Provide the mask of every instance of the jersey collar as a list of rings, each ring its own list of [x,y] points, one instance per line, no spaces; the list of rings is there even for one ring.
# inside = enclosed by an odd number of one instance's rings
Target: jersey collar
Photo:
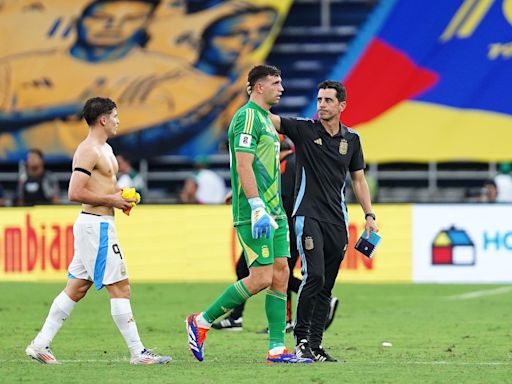
[[[339,124],[340,128],[338,132],[333,136],[330,135],[324,127],[320,120],[316,120],[316,121],[318,125],[318,130],[328,136],[328,137],[335,138],[339,137],[346,138],[346,135],[348,131],[346,126],[344,126],[340,121]]]
[[[266,115],[270,112],[264,109],[254,102],[252,101],[250,101],[246,104],[249,106],[255,108]]]

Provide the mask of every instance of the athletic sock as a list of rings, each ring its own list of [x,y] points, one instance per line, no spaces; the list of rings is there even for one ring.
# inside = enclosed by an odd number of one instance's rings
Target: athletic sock
[[[199,327],[203,328],[210,329],[212,325],[212,323],[207,321],[204,317],[204,312],[201,312],[196,318],[196,322]]]
[[[208,323],[212,323],[219,317],[244,302],[251,297],[251,295],[241,280],[240,280],[235,283],[229,286],[220,297],[218,297],[212,305],[205,310],[202,314],[204,318]]]
[[[130,301],[129,299],[121,298],[111,298],[111,312],[113,319],[124,339],[128,347],[132,357],[138,356],[144,349],[144,347],[140,339],[135,321],[133,317]]]
[[[283,354],[285,349],[285,346],[278,346],[273,348],[268,351],[269,355],[274,355],[272,356]]]
[[[50,345],[53,339],[62,326],[64,322],[70,315],[76,304],[63,290],[54,300],[50,308],[49,313],[41,330],[36,337],[33,342],[36,346],[45,347]]]
[[[286,320],[286,303],[287,295],[270,289],[266,290],[265,306],[265,310],[268,322],[269,332],[269,351],[277,347],[284,347],[285,343],[284,343]]]

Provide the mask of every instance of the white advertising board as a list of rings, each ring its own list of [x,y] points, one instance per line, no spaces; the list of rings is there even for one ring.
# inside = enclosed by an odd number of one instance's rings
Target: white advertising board
[[[459,205],[414,205],[413,210],[413,282],[428,282],[493,283],[512,282],[512,205],[470,204]]]

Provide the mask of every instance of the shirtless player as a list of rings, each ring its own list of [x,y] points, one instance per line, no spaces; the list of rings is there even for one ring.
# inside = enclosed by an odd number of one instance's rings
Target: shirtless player
[[[122,199],[120,188],[116,188],[116,174],[118,170],[118,164],[111,147],[106,141],[110,137],[115,136],[119,122],[116,104],[108,98],[95,97],[87,101],[83,109],[83,115],[89,127],[89,133],[85,140],[80,143],[74,155],[68,194],[70,201],[82,203],[82,210],[73,226],[75,254],[68,268],[68,281],[65,289],[54,300],[46,320],[40,332],[26,349],[26,354],[39,362],[47,364],[59,364],[50,348],[52,340],[71,313],[77,302],[81,300],[93,284],[98,291],[105,286],[110,296],[112,317],[128,346],[131,355],[130,364],[159,364],[171,361],[170,357],[157,355],[146,349],[140,339],[130,304],[130,288],[126,266],[117,238],[114,222],[114,208],[128,209],[136,199]]]

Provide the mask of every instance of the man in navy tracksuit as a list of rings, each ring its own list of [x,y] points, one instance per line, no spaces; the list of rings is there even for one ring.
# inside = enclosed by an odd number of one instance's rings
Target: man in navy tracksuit
[[[338,361],[334,357],[330,356],[321,345],[333,286],[348,245],[348,219],[345,201],[345,184],[347,172],[350,172],[354,192],[364,212],[366,234],[378,230],[372,210],[369,189],[364,174],[365,164],[359,134],[340,123],[340,116],[346,105],[346,89],[340,82],[327,80],[318,85],[317,108],[318,120],[286,118],[271,114],[272,121],[279,132],[288,136],[295,143],[297,179],[295,194],[294,216],[298,250],[301,257],[303,280],[298,296],[297,317],[294,332],[297,356],[311,358],[317,361]]]

